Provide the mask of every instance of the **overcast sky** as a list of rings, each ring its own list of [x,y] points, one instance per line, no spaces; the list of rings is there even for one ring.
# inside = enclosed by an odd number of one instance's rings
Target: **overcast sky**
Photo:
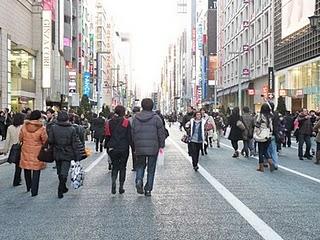
[[[110,10],[115,20],[119,27],[119,32],[130,32],[133,39],[133,65],[134,71],[133,75],[139,84],[143,83],[143,93],[150,92],[155,82],[159,82],[160,78],[161,67],[169,45],[172,42],[178,37],[179,33],[183,31],[183,26],[186,22],[186,17],[176,13],[176,0],[135,0],[105,0],[107,11]]]

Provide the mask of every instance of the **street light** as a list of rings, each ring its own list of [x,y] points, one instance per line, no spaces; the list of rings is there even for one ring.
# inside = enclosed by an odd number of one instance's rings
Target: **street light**
[[[309,17],[311,27],[313,31],[315,31],[320,30],[320,16],[318,15],[314,15]]]

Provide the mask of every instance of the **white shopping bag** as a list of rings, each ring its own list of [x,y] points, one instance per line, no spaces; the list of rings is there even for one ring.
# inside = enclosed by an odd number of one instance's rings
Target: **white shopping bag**
[[[79,161],[76,162],[72,160],[71,163],[71,169],[70,167],[71,173],[70,172],[71,182],[71,186],[75,189],[76,189],[80,188],[83,184],[84,179],[85,175],[85,173],[82,166],[81,166]]]
[[[231,128],[229,125],[226,129],[225,134],[224,138],[225,136],[226,140],[228,138],[230,134]]]
[[[157,163],[159,166],[163,166],[164,164],[164,149],[162,148],[160,148],[158,154]]]

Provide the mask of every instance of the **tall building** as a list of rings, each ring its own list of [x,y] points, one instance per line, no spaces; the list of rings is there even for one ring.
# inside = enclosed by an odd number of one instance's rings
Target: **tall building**
[[[247,0],[222,0],[218,1],[218,65],[219,87],[218,94],[220,101],[227,107],[239,106],[238,91],[240,85],[241,97],[241,104],[249,107],[254,110],[259,110],[263,99],[261,95],[268,93],[268,78],[273,66],[273,9],[272,0],[257,0],[253,1]]]
[[[311,29],[308,17],[315,15],[320,15],[320,0],[310,0],[306,1],[300,0],[287,1],[279,0],[275,0],[274,29],[274,49],[275,55],[274,64],[276,72],[275,91],[276,97],[283,96],[285,99],[287,110],[294,112],[302,108],[315,109],[319,109],[320,103],[320,31]]]

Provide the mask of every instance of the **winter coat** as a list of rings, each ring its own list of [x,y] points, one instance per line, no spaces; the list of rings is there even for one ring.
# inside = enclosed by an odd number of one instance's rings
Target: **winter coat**
[[[294,125],[293,121],[294,123],[293,117],[292,117],[288,115],[287,114],[284,118],[286,131],[290,132],[294,129]]]
[[[8,153],[13,145],[19,143],[19,137],[20,131],[22,127],[22,125],[16,127],[12,125],[8,127],[6,139],[5,142],[3,150],[2,148],[3,153]]]
[[[317,123],[316,121],[314,128],[313,126],[313,131],[316,132],[317,132],[317,134],[315,140],[317,143],[320,143],[320,121],[319,119]]]
[[[243,136],[245,140],[246,139],[251,139],[253,138],[253,134],[255,123],[254,117],[250,114],[248,113],[244,113],[241,117],[241,119],[244,124],[246,128],[246,136]]]
[[[205,122],[206,125],[207,123],[212,124],[213,127],[214,128],[208,131],[206,131],[206,132],[208,136],[209,137],[213,137],[214,132],[216,132],[216,127],[215,122],[212,116],[210,116],[207,114],[206,113],[203,117],[203,118]]]
[[[192,137],[194,133],[194,129],[195,119],[193,118],[186,124],[186,128],[189,129],[190,129],[190,136],[192,139]],[[205,135],[205,131],[204,131],[206,120],[202,118],[201,121],[201,131],[202,143],[205,144],[205,139],[206,141]]]
[[[38,160],[38,156],[41,149],[42,145],[44,145],[48,138],[46,129],[40,120],[25,120],[20,132],[19,136],[19,140],[22,144],[21,153],[20,167],[23,169],[34,170],[41,170],[47,167],[45,163]]]
[[[3,136],[5,132],[5,117],[4,116],[0,116],[0,135],[2,135]]]
[[[85,146],[85,130],[83,126],[77,124],[73,124],[71,125],[75,128],[76,132],[77,135],[83,145]]]
[[[306,116],[305,116],[302,114],[301,113],[298,117],[299,127],[299,135],[306,135],[311,136],[312,134],[312,128],[313,128],[310,117]]]
[[[236,118],[232,115],[231,115],[228,120],[228,124],[230,125],[231,129],[228,139],[234,141],[238,141],[243,139],[242,133],[243,134],[241,129],[240,128],[236,126],[237,121],[241,119],[240,118]]]
[[[53,145],[53,151],[54,159],[57,161],[67,161],[71,162],[71,160],[80,161],[80,153],[78,147],[77,140],[77,136],[76,129],[68,122],[57,122],[51,129],[48,140],[49,144]]]
[[[106,145],[109,150],[113,149],[117,151],[129,151],[129,147],[132,143],[131,132],[131,128],[129,120],[122,117],[118,117],[112,119],[106,123]]]
[[[104,137],[104,131],[105,119],[103,117],[99,117],[95,119],[94,118],[93,122],[94,138],[99,139],[103,139]]]
[[[189,112],[191,113],[187,113],[186,116],[185,114],[182,120],[182,125],[186,132],[188,132],[186,126],[185,127],[186,123],[187,123],[193,118],[194,114],[193,112]]]
[[[165,144],[165,130],[161,119],[155,112],[142,110],[144,111],[137,113],[133,120],[132,127],[132,133],[133,143],[135,147],[136,155],[153,156],[158,154],[160,148],[164,148]]]

